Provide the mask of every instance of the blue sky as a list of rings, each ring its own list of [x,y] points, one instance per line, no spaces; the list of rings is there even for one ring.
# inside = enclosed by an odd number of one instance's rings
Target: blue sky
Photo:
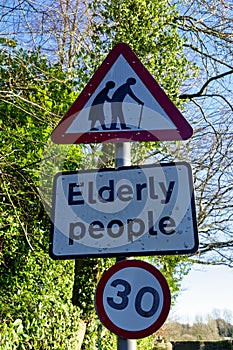
[[[191,323],[194,321],[196,316],[202,316],[204,320],[209,315],[213,316],[216,309],[220,311],[223,318],[224,310],[232,311],[232,318],[231,322],[233,323],[233,269],[225,266],[206,266],[194,265],[192,269],[188,275],[183,278],[181,292],[178,298],[175,306],[171,309],[169,318],[180,322]]]

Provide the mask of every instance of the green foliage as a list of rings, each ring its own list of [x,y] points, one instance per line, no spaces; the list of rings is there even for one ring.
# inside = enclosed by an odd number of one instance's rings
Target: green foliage
[[[164,325],[162,329],[163,335],[167,340],[172,341],[189,341],[200,340],[204,341],[209,340],[209,341],[213,340],[215,341],[224,339],[228,338],[232,338],[231,335],[232,335],[233,325],[220,318],[215,319],[208,315],[208,320],[204,320],[197,316],[196,321],[192,325],[169,321]]]
[[[224,340],[226,341],[210,342],[206,342],[204,346],[204,350],[231,350],[233,349],[233,345],[232,341]]]
[[[82,345],[82,349],[87,350],[117,350],[117,347],[116,336],[103,326],[103,325],[97,317],[96,315],[93,315],[92,320],[87,326],[87,331]]]
[[[137,342],[137,345],[138,349],[153,350],[155,350],[154,340],[152,334],[151,336],[141,339],[140,338]]]
[[[124,0],[98,1],[98,0],[91,3],[93,11],[96,16],[96,25],[93,38],[96,48],[92,55],[100,55],[106,52],[118,42],[124,42],[129,44],[143,63],[172,100],[178,105],[181,105],[178,98],[180,85],[191,73],[191,65],[185,57],[183,51],[184,40],[180,38],[177,27],[176,18],[178,14],[175,5],[169,5],[166,0],[158,0],[154,1],[150,0]]]
[[[25,237],[28,242],[30,234],[35,240],[34,228],[43,216],[43,208],[39,196],[38,189],[40,164],[44,148],[57,116],[65,112],[73,99],[74,95],[71,89],[71,82],[58,64],[51,65],[37,52],[26,53],[21,48],[13,49],[4,45],[1,50],[0,61],[0,72],[2,79],[0,83],[0,111],[1,115],[0,128],[1,155],[0,159],[1,173],[1,188],[0,197],[1,203],[0,214],[1,234],[0,239],[4,248],[4,257],[1,249],[1,257],[3,263],[9,254],[17,249],[19,237]],[[69,159],[68,165],[73,160]]]
[[[55,64],[50,64],[37,51],[27,52],[4,41],[1,46],[0,63],[0,73],[2,78],[0,84],[0,141],[1,145],[0,164],[1,169],[0,186],[0,199],[1,203],[0,214],[0,282],[1,286],[0,297],[0,344],[1,349],[72,349],[77,342],[77,334],[79,326],[80,314],[78,308],[72,305],[73,263],[69,262],[53,262],[48,255],[50,222],[45,212],[39,196],[38,187],[39,183],[41,159],[44,148],[51,131],[51,127],[57,123],[57,116],[62,115],[68,108],[74,98],[74,94],[71,89],[74,84],[60,66]],[[67,161],[67,166],[74,162],[71,156]],[[78,148],[75,155],[80,154]]]
[[[2,350],[25,349],[72,349],[77,342],[80,315],[77,308],[72,305],[71,300],[73,277],[73,263],[69,262],[54,262],[44,252],[37,249],[37,252],[30,252],[20,259],[20,265],[14,266],[16,262],[12,260],[12,265],[6,268],[7,274],[4,274],[5,278],[1,283],[1,310],[0,315],[1,319],[0,330],[0,346]]]
[[[169,285],[170,290],[172,297],[172,304],[174,304],[177,296],[178,296],[182,279],[185,275],[187,275],[191,268],[191,264],[188,260],[187,256],[184,256],[177,255],[173,256],[165,256],[155,257],[151,258],[151,262],[156,266],[158,267],[160,271],[165,277]]]
[[[224,337],[233,338],[233,325],[228,322],[227,323],[224,319],[218,318],[214,321],[216,321],[216,323],[219,335],[222,337]]]
[[[233,342],[230,340],[226,340],[224,341],[200,341],[202,342],[196,341],[178,342],[174,342],[173,345],[174,350],[180,350],[184,349],[195,350],[232,350],[233,348]]]

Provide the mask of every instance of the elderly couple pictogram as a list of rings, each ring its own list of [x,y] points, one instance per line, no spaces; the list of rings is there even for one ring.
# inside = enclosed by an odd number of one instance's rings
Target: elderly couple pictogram
[[[127,95],[131,97],[135,101],[139,104],[143,106],[144,104],[133,92],[130,86],[136,84],[136,78],[128,78],[126,82],[115,90],[111,99],[108,95],[109,91],[115,87],[115,82],[111,81],[108,81],[105,86],[97,95],[94,99],[92,105],[90,109],[89,118],[88,118],[91,122],[91,131],[98,131],[98,128],[96,127],[96,123],[98,120],[103,130],[119,130],[118,123],[119,120],[122,131],[123,130],[130,129],[130,127],[126,125],[122,108],[123,102]],[[110,128],[107,128],[105,124],[104,107],[105,102],[111,103],[112,119],[111,123]]]

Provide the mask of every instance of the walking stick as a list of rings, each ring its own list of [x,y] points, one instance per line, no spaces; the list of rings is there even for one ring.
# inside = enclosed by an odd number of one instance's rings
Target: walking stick
[[[140,126],[142,117],[143,107],[143,103],[141,106],[139,119],[138,128],[139,130]]]

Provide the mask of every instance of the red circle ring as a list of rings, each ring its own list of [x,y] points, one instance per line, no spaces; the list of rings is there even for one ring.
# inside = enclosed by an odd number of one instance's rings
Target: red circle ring
[[[100,280],[97,286],[95,297],[95,303],[96,311],[102,323],[111,331],[115,334],[123,338],[130,339],[137,339],[146,337],[157,331],[161,327],[165,321],[168,315],[170,309],[171,301],[171,296],[170,292],[169,287],[166,280],[159,270],[152,265],[146,262],[138,260],[124,260],[119,262],[106,271]],[[129,267],[136,267],[144,269],[151,273],[155,277],[159,283],[162,289],[164,298],[161,312],[158,318],[153,324],[146,328],[142,330],[132,331],[128,331],[121,328],[115,325],[110,319],[105,311],[103,301],[103,297],[104,289],[108,281],[112,275],[120,270]]]

